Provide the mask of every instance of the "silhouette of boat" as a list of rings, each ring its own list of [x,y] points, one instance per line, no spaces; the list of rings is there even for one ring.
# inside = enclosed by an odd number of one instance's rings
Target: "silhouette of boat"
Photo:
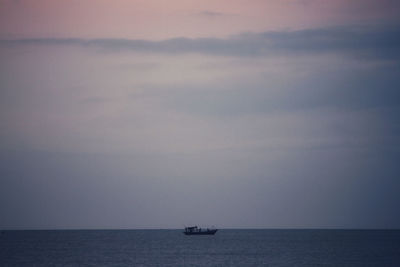
[[[202,229],[196,226],[191,226],[193,227],[185,227],[185,229],[183,233],[186,235],[213,235],[219,230],[217,229],[212,229],[206,228],[208,229]]]

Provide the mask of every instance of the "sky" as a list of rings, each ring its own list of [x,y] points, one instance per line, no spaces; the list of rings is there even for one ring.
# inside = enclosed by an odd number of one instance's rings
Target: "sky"
[[[400,163],[400,2],[395,0],[203,0],[131,0],[99,1],[83,0],[0,0],[0,229],[86,229],[179,228],[193,224],[228,228],[400,228]]]

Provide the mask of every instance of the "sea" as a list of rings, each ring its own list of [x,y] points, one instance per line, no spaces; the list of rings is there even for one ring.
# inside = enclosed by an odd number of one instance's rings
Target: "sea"
[[[186,236],[182,234],[182,230],[37,230],[1,231],[0,238],[0,266],[400,266],[400,230],[247,230],[221,229],[213,236]]]

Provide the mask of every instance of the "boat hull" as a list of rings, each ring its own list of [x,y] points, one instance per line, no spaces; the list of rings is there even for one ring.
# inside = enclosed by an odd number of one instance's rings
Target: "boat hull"
[[[218,230],[219,229],[214,229],[212,230],[203,231],[195,232],[182,232],[186,235],[215,235],[215,234]]]

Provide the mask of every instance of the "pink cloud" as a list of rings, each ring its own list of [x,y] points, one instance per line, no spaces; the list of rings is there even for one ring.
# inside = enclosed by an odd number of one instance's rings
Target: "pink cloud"
[[[181,36],[188,37],[222,37],[248,31],[257,32],[271,30],[311,28],[332,25],[351,23],[375,22],[381,20],[394,20],[400,9],[400,5],[397,1],[389,0],[357,0],[349,1],[341,0],[337,1],[317,0],[285,0],[281,1],[263,0],[229,0],[214,1],[210,0],[198,1],[190,0],[150,1],[138,0],[131,1],[125,0],[108,1],[104,0],[95,1],[85,0],[62,0],[58,1],[46,0],[28,0],[20,1],[2,0],[0,10],[0,37],[75,37],[92,38],[99,37],[122,38],[161,39]],[[218,14],[218,16],[198,16],[202,14]],[[231,16],[224,14],[236,14]]]

